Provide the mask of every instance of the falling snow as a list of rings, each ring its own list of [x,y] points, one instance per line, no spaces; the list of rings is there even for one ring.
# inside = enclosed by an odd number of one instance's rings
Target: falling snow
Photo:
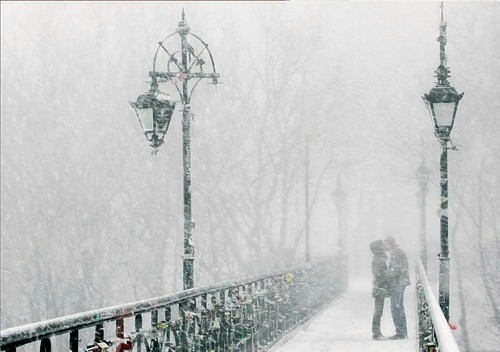
[[[182,109],[178,91],[187,76],[180,74],[159,84],[177,102],[164,142],[153,154],[129,103],[149,89],[155,50],[178,27],[183,7],[191,30],[208,44],[220,77],[198,83],[190,101],[192,218],[197,222],[190,244],[194,247],[194,282],[196,287],[248,277],[304,264],[307,252],[313,259],[337,255],[341,247],[349,256],[349,275],[355,285],[288,341],[291,347],[318,341],[318,351],[362,345],[364,351],[406,348],[416,340],[412,331],[408,341],[370,341],[371,299],[363,286],[370,275],[370,242],[393,235],[413,263],[418,258],[422,228],[427,238],[429,277],[435,291],[438,283],[440,240],[440,146],[422,97],[436,84],[434,73],[439,64],[440,3],[395,1],[187,2],[1,2],[1,62],[1,329],[167,295],[182,290],[182,260],[184,255]],[[446,59],[451,71],[450,84],[465,94],[458,107],[448,157],[449,217],[451,288],[450,320],[459,325],[454,335],[462,350],[498,350],[500,292],[498,271],[500,214],[500,129],[498,89],[500,66],[500,2],[448,1],[443,8],[447,29]],[[424,164],[431,172],[426,193],[422,194],[414,171]],[[346,198],[338,209],[332,195],[340,183]],[[406,290],[408,311],[413,307],[413,285]],[[389,311],[384,312],[385,334],[391,334]],[[196,65],[207,70],[210,58]],[[167,54],[155,64],[167,66]]]

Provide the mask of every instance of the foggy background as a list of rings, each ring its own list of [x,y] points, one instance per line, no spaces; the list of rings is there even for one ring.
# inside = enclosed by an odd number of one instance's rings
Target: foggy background
[[[421,97],[435,85],[434,72],[439,63],[439,32],[440,10],[438,2],[294,2],[1,2],[1,329],[86,310],[162,295],[182,290],[182,114],[178,107],[159,153],[153,156],[129,102],[146,91],[157,43],[176,30],[183,7],[192,32],[209,44],[222,85],[213,86],[202,80],[192,96],[192,184],[196,286],[264,273],[305,262],[305,169],[309,162],[311,254],[314,259],[336,254],[339,218],[332,196],[339,176],[347,198],[341,220],[348,247],[351,275],[371,276],[369,242],[393,234],[412,261],[418,257],[419,216],[418,187],[415,171],[423,162],[432,171],[427,198],[427,230],[430,279],[437,283],[439,240],[439,158],[441,150]],[[495,2],[445,2],[448,43],[446,47],[451,85],[465,94],[458,107],[452,139],[460,151],[449,151],[451,298],[450,321],[462,324],[455,334],[460,345],[469,342],[475,350],[497,348],[499,332],[500,190],[500,95],[499,3]],[[466,309],[467,317],[464,322],[461,307]],[[460,301],[460,284],[465,295]]]

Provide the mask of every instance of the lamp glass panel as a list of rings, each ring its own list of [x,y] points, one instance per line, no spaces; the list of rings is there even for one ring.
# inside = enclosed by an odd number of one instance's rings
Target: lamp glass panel
[[[151,108],[135,108],[138,117],[144,132],[146,134],[153,131],[153,109]]]
[[[455,107],[456,103],[451,101],[450,103],[434,103],[433,106],[435,120],[438,127],[451,127],[453,123],[453,116],[455,111]]]

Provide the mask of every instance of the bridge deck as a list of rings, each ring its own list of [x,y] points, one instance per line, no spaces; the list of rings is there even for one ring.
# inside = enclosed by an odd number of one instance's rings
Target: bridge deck
[[[409,286],[405,293],[405,304],[407,319],[409,340],[395,340],[375,341],[371,340],[371,323],[373,308],[373,300],[370,293],[371,289],[371,277],[351,279],[349,291],[334,302],[307,323],[288,335],[272,348],[272,352],[282,352],[309,351],[313,352],[344,351],[368,352],[417,351],[416,333],[415,294],[413,285]],[[384,308],[384,312],[382,320],[382,332],[386,337],[395,334],[391,316],[389,299],[387,299]]]

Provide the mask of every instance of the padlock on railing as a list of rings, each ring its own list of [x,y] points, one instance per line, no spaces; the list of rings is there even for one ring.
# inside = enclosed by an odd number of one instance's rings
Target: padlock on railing
[[[92,345],[88,345],[82,350],[85,352],[98,352],[107,351],[112,344],[112,342],[103,340],[101,341],[94,341],[94,344]]]
[[[438,352],[438,350],[436,344],[433,342],[429,342],[425,344],[426,352]]]

